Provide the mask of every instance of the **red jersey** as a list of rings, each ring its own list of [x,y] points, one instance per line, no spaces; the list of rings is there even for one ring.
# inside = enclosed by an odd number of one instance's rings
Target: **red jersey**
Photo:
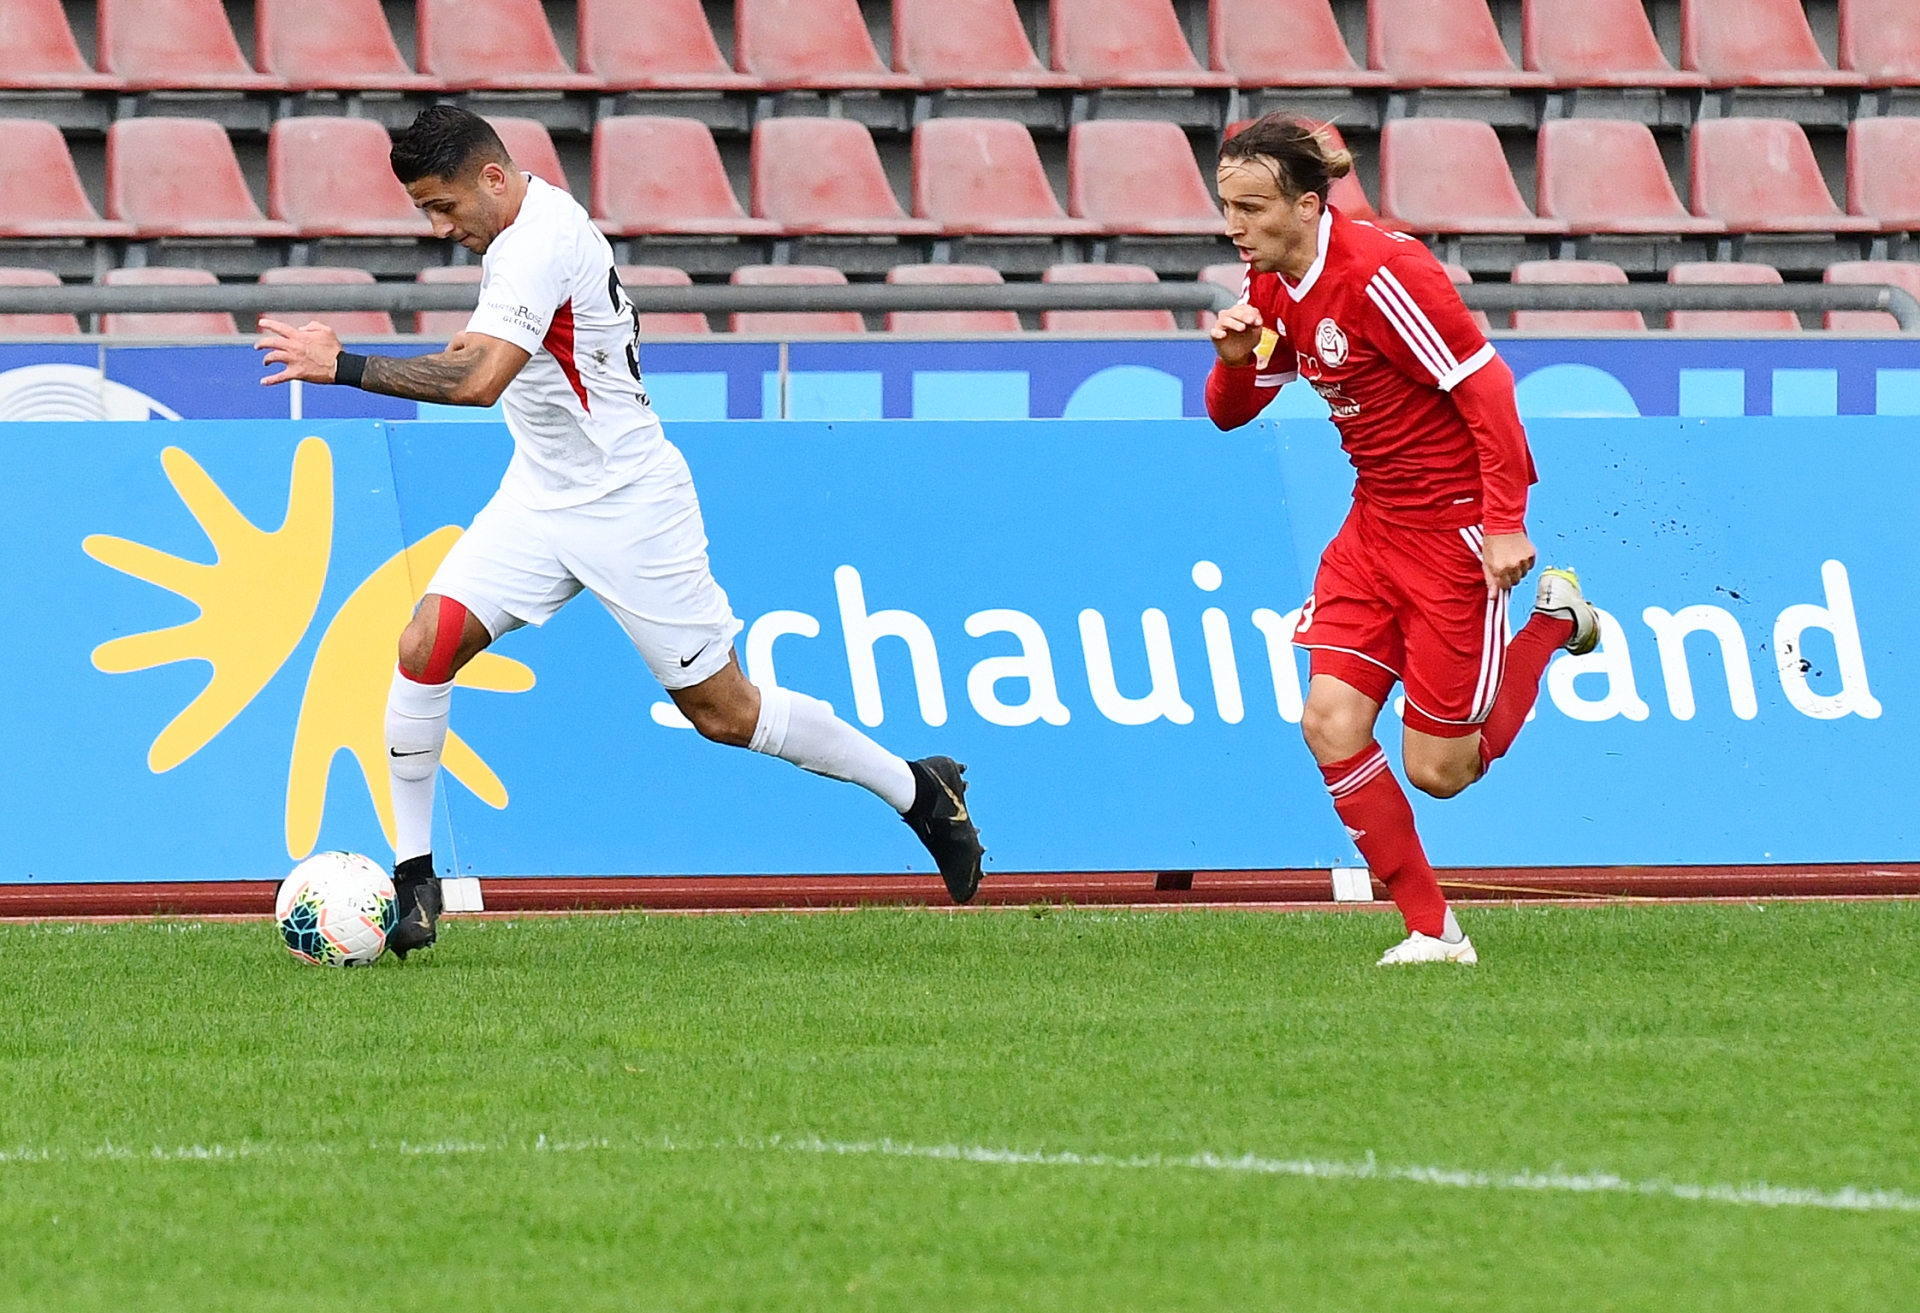
[[[1319,256],[1296,285],[1278,274],[1249,272],[1244,299],[1259,311],[1266,328],[1253,366],[1233,370],[1217,362],[1207,389],[1208,412],[1223,429],[1250,422],[1288,382],[1302,376],[1325,399],[1357,475],[1355,495],[1384,520],[1432,530],[1484,524],[1487,534],[1523,532],[1527,490],[1536,477],[1508,382],[1500,399],[1477,397],[1478,389],[1455,390],[1497,358],[1437,259],[1419,240],[1353,221],[1329,207],[1319,225]]]

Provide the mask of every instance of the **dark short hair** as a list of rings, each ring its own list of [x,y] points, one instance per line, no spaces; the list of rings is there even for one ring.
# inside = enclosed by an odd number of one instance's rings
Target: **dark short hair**
[[[1261,117],[1227,138],[1219,149],[1221,162],[1264,158],[1272,161],[1278,170],[1276,180],[1284,194],[1295,197],[1315,192],[1325,202],[1333,181],[1352,172],[1352,154],[1332,145],[1319,123],[1300,116],[1278,112]]]
[[[390,155],[391,170],[404,185],[424,178],[457,179],[490,161],[511,167],[511,157],[493,127],[481,116],[451,105],[433,105],[421,111],[411,125],[394,135]]]

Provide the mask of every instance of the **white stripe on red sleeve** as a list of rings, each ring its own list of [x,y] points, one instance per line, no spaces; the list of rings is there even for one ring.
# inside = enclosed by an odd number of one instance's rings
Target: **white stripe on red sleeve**
[[[1410,320],[1405,307],[1380,280],[1380,275],[1367,285],[1367,294],[1388,322],[1398,333],[1411,351],[1437,382],[1456,366],[1450,355],[1443,355],[1435,351],[1431,342],[1423,336]]]
[[[1375,272],[1375,279],[1392,300],[1403,308],[1405,325],[1427,343],[1434,359],[1444,362],[1449,369],[1458,362],[1456,357],[1442,335],[1412,295],[1390,269],[1383,266]]]
[[[1437,381],[1437,386],[1443,391],[1451,391],[1495,357],[1496,353],[1494,346],[1489,342],[1465,361],[1460,363],[1440,377]]]

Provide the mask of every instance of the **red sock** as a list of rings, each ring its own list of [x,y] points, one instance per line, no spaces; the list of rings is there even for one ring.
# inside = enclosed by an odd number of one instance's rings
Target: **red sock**
[[[1360,753],[1337,763],[1320,766],[1336,810],[1373,873],[1385,882],[1391,897],[1402,914],[1409,930],[1440,938],[1443,932],[1447,905],[1416,832],[1412,810],[1378,743],[1372,743]]]
[[[1539,685],[1554,652],[1563,647],[1573,634],[1573,622],[1565,618],[1535,613],[1507,647],[1503,679],[1492,709],[1481,729],[1480,754],[1483,771],[1509,750],[1538,697]]]

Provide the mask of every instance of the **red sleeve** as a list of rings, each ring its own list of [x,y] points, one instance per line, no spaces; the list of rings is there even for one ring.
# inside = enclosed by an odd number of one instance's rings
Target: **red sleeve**
[[[1229,430],[1242,426],[1255,418],[1273,396],[1277,394],[1277,389],[1259,387],[1258,382],[1259,371],[1255,363],[1233,369],[1217,358],[1206,382],[1205,399],[1208,414],[1220,429]]]
[[[1481,472],[1484,533],[1491,534],[1524,533],[1529,486],[1538,480],[1516,405],[1513,374],[1497,355],[1451,389],[1452,400],[1472,434],[1478,450]]]
[[[1273,303],[1277,292],[1277,275],[1255,275],[1249,270],[1240,300],[1258,308],[1265,327],[1251,364],[1233,369],[1216,360],[1207,381],[1205,393],[1208,414],[1222,430],[1237,428],[1251,421],[1269,404],[1280,388],[1298,377],[1296,354],[1285,336],[1285,328]]]
[[[1366,294],[1378,314],[1368,337],[1393,361],[1403,375],[1416,382],[1450,391],[1494,357],[1494,350],[1473,319],[1440,263],[1422,248],[1396,256],[1379,267],[1367,283]]]

